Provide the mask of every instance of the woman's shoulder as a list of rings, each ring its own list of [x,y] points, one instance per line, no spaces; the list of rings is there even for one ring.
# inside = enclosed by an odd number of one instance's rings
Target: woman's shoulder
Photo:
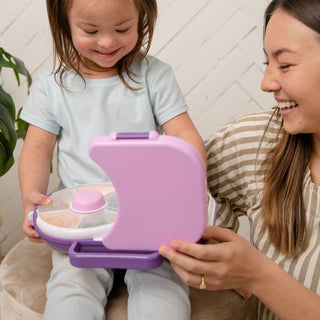
[[[252,131],[256,131],[265,130],[267,126],[275,127],[279,128],[280,123],[278,115],[273,116],[274,112],[273,110],[266,110],[264,111],[258,112],[244,115],[230,122],[220,129],[221,132],[226,131],[235,130]]]
[[[230,122],[225,125],[211,136],[210,140],[217,137],[224,137],[231,136],[236,139],[242,136],[247,136],[262,137],[266,133],[274,133],[278,134],[281,127],[281,118],[276,113],[275,115],[273,110],[265,110],[267,111],[258,112],[244,115]]]
[[[251,154],[255,155],[258,148],[262,147],[266,150],[271,150],[276,142],[280,132],[281,126],[281,118],[277,114],[273,115],[273,110],[259,112],[245,115],[227,124],[215,133],[206,141],[206,145],[208,152],[219,153],[227,153],[234,152],[246,154]]]

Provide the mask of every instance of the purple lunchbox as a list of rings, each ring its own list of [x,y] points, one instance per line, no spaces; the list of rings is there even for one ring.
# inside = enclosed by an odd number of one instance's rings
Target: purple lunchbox
[[[176,137],[161,135],[154,131],[144,133],[113,133],[109,136],[96,137],[90,142],[89,155],[108,175],[113,184],[92,184],[68,188],[52,194],[52,204],[48,206],[37,206],[32,214],[33,225],[43,240],[53,248],[68,253],[72,265],[79,267],[87,267],[151,269],[159,266],[163,259],[158,252],[160,245],[169,245],[172,240],[178,239],[197,243],[203,233],[208,221],[208,211],[206,185],[206,169],[200,154],[188,143]],[[215,214],[215,201],[211,199],[213,205]]]

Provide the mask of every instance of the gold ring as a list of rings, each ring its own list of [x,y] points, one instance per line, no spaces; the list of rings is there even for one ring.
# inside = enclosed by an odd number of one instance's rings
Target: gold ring
[[[205,278],[204,280],[204,275],[202,275],[201,278],[201,282],[199,288],[203,290],[206,289]]]

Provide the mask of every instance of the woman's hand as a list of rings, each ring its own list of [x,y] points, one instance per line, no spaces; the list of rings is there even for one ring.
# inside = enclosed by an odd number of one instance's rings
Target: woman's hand
[[[160,254],[171,261],[172,266],[177,273],[185,283],[192,287],[199,288],[203,274],[206,288],[210,290],[216,290],[233,289],[243,296],[250,297],[250,289],[253,282],[258,281],[259,277],[259,265],[266,257],[263,255],[248,241],[230,230],[216,227],[209,226],[206,230],[203,236],[204,239],[211,239],[217,242],[213,244],[198,244],[181,241],[173,241],[170,247],[162,246],[159,250]]]
[[[234,289],[243,296],[251,292],[279,318],[285,320],[320,319],[320,297],[293,278],[270,259],[261,253],[248,241],[230,230],[209,226],[205,232],[203,238],[214,240],[218,243],[204,245],[179,241],[173,241],[170,247],[162,246],[158,251],[170,261],[174,269],[184,282],[193,287],[199,288],[203,275],[207,290],[213,290]]]
[[[26,208],[24,217],[23,228],[23,232],[28,236],[29,240],[30,240],[34,242],[43,242],[39,235],[31,224],[28,217],[29,213],[33,211],[36,204],[43,205],[48,205],[52,203],[52,199],[45,195],[40,193],[34,192],[29,193],[24,200],[24,207]]]

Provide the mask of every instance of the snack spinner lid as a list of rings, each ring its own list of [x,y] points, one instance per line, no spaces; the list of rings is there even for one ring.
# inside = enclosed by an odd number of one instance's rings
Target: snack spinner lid
[[[37,224],[40,230],[51,236],[66,239],[100,239],[105,247],[112,250],[124,250],[157,251],[161,245],[167,244],[176,239],[195,242],[200,239],[207,223],[207,204],[206,169],[202,158],[197,150],[188,143],[178,138],[170,136],[160,135],[154,131],[143,133],[113,133],[109,136],[97,137],[92,140],[89,149],[89,155],[106,173],[114,185],[87,185],[65,189],[51,195],[53,201],[50,206],[39,206]]]
[[[39,206],[37,212],[38,216],[37,220],[37,224],[41,231],[53,237],[68,239],[89,239],[93,238],[97,239],[102,237],[109,231],[117,217],[117,198],[114,187],[110,184],[94,184],[90,185],[85,185],[77,187],[73,187],[59,191],[51,195],[52,200],[52,204],[45,206]]]

